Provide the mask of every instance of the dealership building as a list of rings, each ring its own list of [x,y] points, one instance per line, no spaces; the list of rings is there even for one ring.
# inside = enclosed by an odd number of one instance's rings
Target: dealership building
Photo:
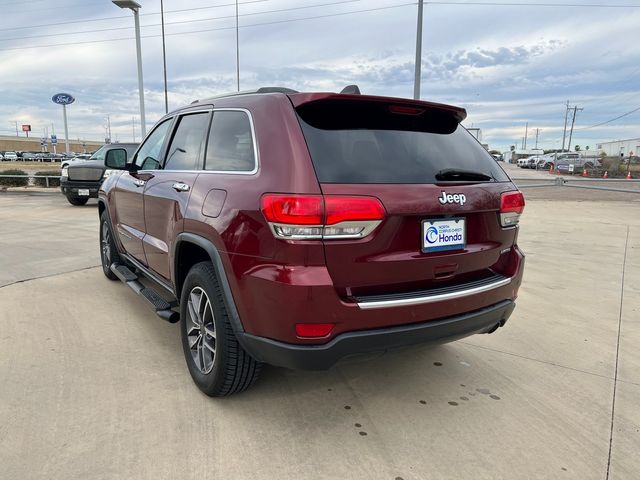
[[[599,152],[604,152],[608,156],[619,156],[639,155],[640,147],[640,138],[633,138],[635,139],[613,141],[598,143],[597,148]]]
[[[44,151],[53,152],[54,150],[49,140],[47,147],[41,146],[41,141],[38,136],[30,137],[22,136],[0,135],[0,152],[11,151],[18,151],[39,152]],[[69,147],[70,151],[77,153],[93,152],[104,144],[101,142],[80,140],[69,140]],[[65,142],[64,138],[57,137],[57,152],[62,154],[65,150]]]

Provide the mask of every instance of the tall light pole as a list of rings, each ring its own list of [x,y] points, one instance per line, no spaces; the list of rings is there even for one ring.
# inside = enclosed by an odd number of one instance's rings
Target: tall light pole
[[[423,0],[419,0],[418,5],[417,31],[416,40],[416,52],[415,67],[414,90],[414,99],[419,100],[420,98],[421,77],[422,37],[423,11]]]
[[[167,72],[166,59],[165,36],[164,14],[163,1],[164,0],[160,0],[161,12],[161,19],[162,41],[163,64],[164,86],[165,112],[168,113],[168,105]]]
[[[237,87],[237,91],[240,92],[240,80],[239,76],[240,74],[240,66],[239,61],[240,63],[239,50],[239,11],[238,0],[236,0],[235,5],[235,9],[236,31],[236,61]]]
[[[142,65],[141,44],[140,33],[139,14],[140,4],[132,0],[112,0],[112,3],[121,8],[133,10],[132,11],[134,15],[136,42],[137,58],[138,80],[139,96],[141,125],[141,132],[143,138],[146,134],[146,125],[144,101],[144,95],[143,78]]]

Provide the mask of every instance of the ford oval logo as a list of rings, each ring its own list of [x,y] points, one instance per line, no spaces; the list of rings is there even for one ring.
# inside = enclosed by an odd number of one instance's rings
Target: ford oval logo
[[[59,94],[55,94],[52,98],[52,101],[57,104],[63,105],[67,105],[72,104],[75,100],[75,99],[72,95],[65,93],[57,93]]]

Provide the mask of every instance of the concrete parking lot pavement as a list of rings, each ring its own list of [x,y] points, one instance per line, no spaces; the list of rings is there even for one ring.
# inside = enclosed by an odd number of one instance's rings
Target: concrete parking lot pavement
[[[0,193],[0,286],[19,281],[62,273],[92,266],[100,265],[100,257],[96,245],[98,234],[98,220],[95,200],[91,200],[87,205],[80,207],[70,205],[62,194],[58,192],[50,194],[30,193]]]
[[[506,326],[491,335],[477,336],[434,348],[419,347],[369,359],[349,362],[325,372],[301,372],[268,367],[253,389],[228,399],[209,399],[191,383],[182,355],[178,327],[161,322],[125,285],[105,279],[98,264],[96,208],[68,208],[62,198],[0,195],[0,272],[4,283],[26,279],[0,288],[0,479],[171,479],[178,478],[271,479],[633,479],[640,478],[640,322],[640,205],[636,202],[528,201],[518,241],[527,254],[525,277],[515,313]]]

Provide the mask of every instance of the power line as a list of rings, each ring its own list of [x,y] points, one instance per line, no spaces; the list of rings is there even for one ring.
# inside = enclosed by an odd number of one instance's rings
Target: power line
[[[1,41],[9,41],[40,38],[74,35],[121,30],[131,30],[135,27],[128,26],[126,27],[113,27],[101,29],[88,30],[50,34],[16,37],[2,38]],[[343,0],[334,2],[319,4],[309,5],[301,7],[296,7],[258,12],[240,14],[239,17],[245,17],[273,13],[277,13],[314,8],[359,2],[362,0]],[[188,20],[169,22],[165,22],[164,25],[172,25],[185,24],[217,20],[235,18],[237,15],[228,15],[224,16],[212,17],[201,19]],[[149,24],[140,26],[143,28],[163,26],[161,22],[154,24]]]
[[[83,8],[95,8],[98,6],[97,3],[84,2],[82,3],[67,4],[54,7],[36,7],[37,13],[54,10],[57,11],[75,10]],[[9,11],[2,12],[8,14],[13,14],[27,12],[23,3],[13,4],[0,4],[0,7],[5,6],[15,7],[19,10]],[[31,0],[33,2],[37,0]]]
[[[575,130],[585,130],[601,126],[615,121],[625,117],[634,113],[638,111],[640,111],[640,107],[637,107],[637,108],[611,119],[606,121],[589,126],[585,127],[578,128]]]
[[[447,1],[428,1],[424,4],[439,5],[455,5],[472,6],[476,5],[481,6],[512,6],[535,7],[586,8],[640,8],[640,5],[636,4],[577,4],[565,3],[561,4],[549,3],[519,2],[479,2]]]
[[[564,3],[560,4],[548,3],[522,2],[474,2],[452,1],[426,1],[425,4],[445,6],[494,6],[517,7],[537,7],[560,8],[584,8],[615,9],[640,8],[640,4],[580,4]],[[93,19],[89,19],[25,26],[0,28],[0,31],[22,30],[31,28],[35,28],[64,25],[111,20],[125,18],[129,16],[113,16]],[[235,2],[217,5],[167,11],[164,13],[177,13],[230,6],[235,6]],[[253,0],[251,1],[239,2],[239,5],[265,2],[270,0]],[[150,12],[148,13],[141,13],[140,16],[160,15],[160,12]],[[412,4],[417,6],[417,1]]]
[[[104,17],[92,19],[85,19],[73,21],[58,22],[45,24],[15,27],[1,28],[0,31],[6,31],[19,30],[52,26],[68,25],[72,24],[81,23],[95,22],[125,18],[129,18],[129,14],[124,16],[120,16]],[[164,13],[179,13],[207,9],[218,8],[230,6],[235,6],[235,3],[229,3],[225,4],[215,5],[209,6],[197,7],[167,11]],[[247,4],[262,3],[270,0],[247,0],[249,1],[239,2],[240,5]],[[141,13],[140,16],[160,15],[161,12],[150,12],[148,13]]]
[[[287,23],[340,16],[377,11],[386,10],[396,8],[416,5],[416,3],[412,2],[410,3],[399,4],[382,7],[345,12],[292,19],[258,23],[254,24],[242,25],[238,28],[245,28]],[[5,48],[0,51],[7,51],[31,49],[45,48],[65,46],[71,46],[131,40],[135,37],[123,37],[112,39],[98,40],[79,42],[73,42],[50,44],[31,46]],[[184,32],[176,32],[165,34],[168,36],[183,35],[235,29],[235,25],[231,27],[223,27],[206,29]],[[140,38],[157,38],[162,36],[159,33],[154,35],[145,35]]]

